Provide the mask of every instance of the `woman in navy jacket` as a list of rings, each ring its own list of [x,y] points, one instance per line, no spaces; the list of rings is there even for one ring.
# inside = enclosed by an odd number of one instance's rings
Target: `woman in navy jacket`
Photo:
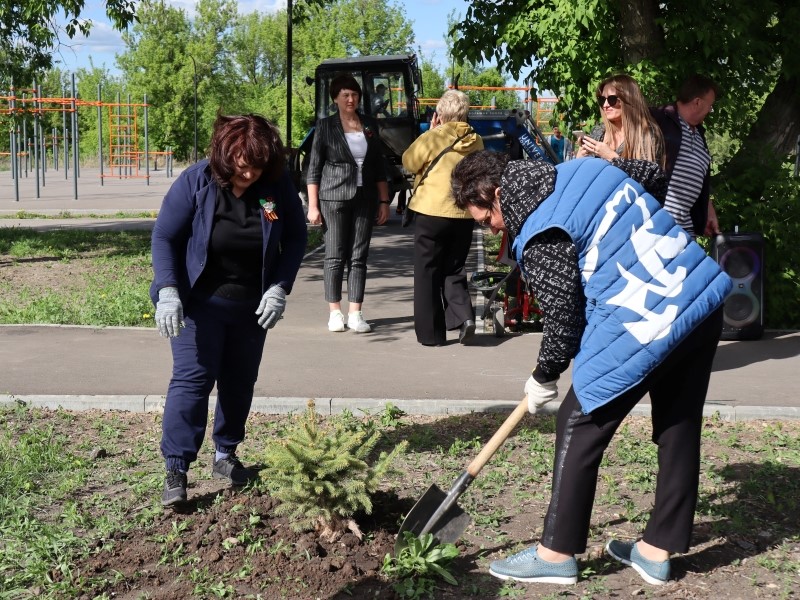
[[[330,94],[338,109],[338,113],[317,122],[306,179],[309,205],[308,219],[311,224],[321,224],[325,227],[324,292],[330,309],[328,330],[340,332],[346,330],[344,316],[341,310],[342,284],[346,267],[348,271],[348,310],[347,327],[357,333],[365,333],[372,330],[361,313],[366,280],[366,266],[373,224],[383,225],[388,219],[390,199],[382,149],[376,122],[356,111],[362,96],[361,87],[353,77],[345,74],[337,76],[331,81]]]
[[[213,434],[216,452],[211,473],[236,485],[246,484],[250,474],[235,455],[238,444],[243,440],[266,335],[282,315],[305,250],[307,232],[301,202],[285,167],[285,152],[276,127],[259,115],[219,116],[215,123],[208,158],[186,169],[166,194],[152,234],[153,281],[150,294],[156,306],[156,323],[162,336],[170,338],[173,360],[173,372],[166,397],[161,446],[167,472],[161,503],[166,506],[186,501],[187,471],[195,460],[205,434],[210,392],[216,383],[217,395]]]

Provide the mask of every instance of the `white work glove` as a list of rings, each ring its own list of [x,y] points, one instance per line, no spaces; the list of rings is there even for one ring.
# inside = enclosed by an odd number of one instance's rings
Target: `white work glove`
[[[156,306],[155,321],[160,335],[167,338],[178,337],[182,326],[184,317],[182,304],[176,287],[163,287],[158,292],[158,301]]]
[[[527,381],[524,389],[528,402],[528,409],[531,414],[535,414],[539,408],[548,402],[557,399],[558,395],[557,384],[558,379],[553,380],[545,383],[540,383],[531,375]]]
[[[260,315],[258,323],[262,328],[267,329],[274,327],[277,322],[281,317],[285,309],[286,301],[286,292],[280,285],[274,285],[265,292],[257,309],[255,314]]]

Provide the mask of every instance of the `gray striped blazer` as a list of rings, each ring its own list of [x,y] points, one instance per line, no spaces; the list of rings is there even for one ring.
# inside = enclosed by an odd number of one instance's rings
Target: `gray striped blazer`
[[[340,201],[348,200],[356,196],[357,166],[347,143],[338,112],[328,117],[317,121],[306,178],[306,184],[319,184],[319,200]],[[359,114],[367,141],[367,151],[362,170],[364,196],[368,199],[379,199],[376,183],[387,179],[383,149],[383,144],[379,138],[377,123],[369,117]]]

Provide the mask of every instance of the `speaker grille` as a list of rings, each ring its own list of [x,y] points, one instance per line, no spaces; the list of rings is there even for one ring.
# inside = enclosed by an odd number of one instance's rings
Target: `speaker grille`
[[[764,242],[760,233],[736,233],[717,236],[713,250],[714,257],[721,267],[732,279],[733,287],[724,304],[724,318],[722,338],[730,340],[757,339],[763,335],[763,297]]]

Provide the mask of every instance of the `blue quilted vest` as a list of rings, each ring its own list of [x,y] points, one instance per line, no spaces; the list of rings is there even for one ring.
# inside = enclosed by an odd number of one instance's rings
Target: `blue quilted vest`
[[[576,245],[586,301],[586,326],[573,367],[573,386],[585,414],[611,401],[641,381],[699,324],[723,302],[731,287],[730,279],[638,183],[602,159],[586,158],[558,165],[554,192],[537,207],[524,223],[513,247],[518,264],[523,265],[522,255],[529,239],[546,229],[556,227],[565,231]]]

